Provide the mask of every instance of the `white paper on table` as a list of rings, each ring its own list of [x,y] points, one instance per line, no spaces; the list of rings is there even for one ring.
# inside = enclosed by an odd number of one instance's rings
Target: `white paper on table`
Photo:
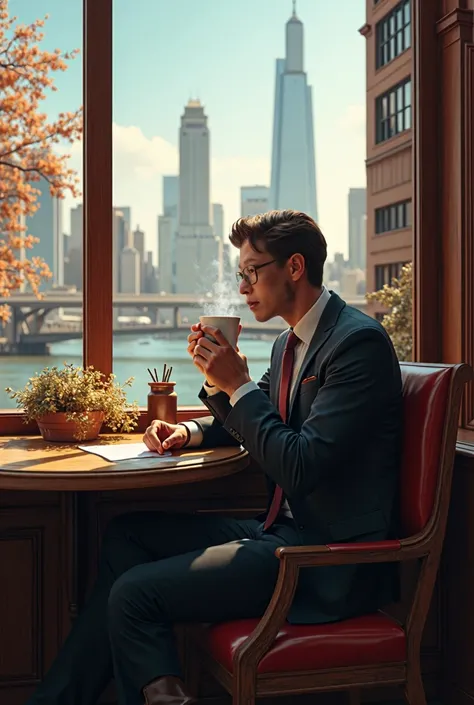
[[[92,445],[78,446],[79,449],[99,456],[106,460],[113,462],[117,462],[126,460],[146,458],[153,458],[157,460],[170,456],[171,452],[168,451],[161,455],[154,451],[150,451],[143,442],[137,443],[128,443],[105,445]]]

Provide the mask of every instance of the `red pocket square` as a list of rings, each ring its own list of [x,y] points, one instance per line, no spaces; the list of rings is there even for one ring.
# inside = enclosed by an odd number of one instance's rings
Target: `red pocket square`
[[[317,379],[317,376],[313,375],[313,376],[308,377],[302,380],[301,384],[304,384],[313,381]]]

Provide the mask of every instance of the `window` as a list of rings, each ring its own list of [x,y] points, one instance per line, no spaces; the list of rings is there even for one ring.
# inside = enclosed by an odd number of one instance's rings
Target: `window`
[[[384,264],[375,266],[375,289],[378,290],[382,289],[384,285],[390,285],[394,278],[398,278],[400,276],[402,268],[406,262],[395,262],[397,263]]]
[[[376,142],[380,143],[402,132],[411,128],[411,78],[408,78],[376,99]]]
[[[117,304],[114,311],[113,369],[119,380],[134,376],[130,397],[145,405],[149,379],[147,368],[155,367],[161,376],[164,363],[172,367],[179,405],[196,405],[202,378],[186,351],[189,326],[209,308],[223,314],[226,304],[241,304],[234,278],[235,247],[229,246],[228,232],[236,219],[272,209],[297,208],[325,222],[328,236],[342,250],[347,226],[344,209],[331,207],[331,193],[342,205],[351,191],[349,202],[352,269],[363,270],[351,275],[336,265],[332,268],[342,291],[364,309],[366,231],[365,112],[352,123],[352,95],[356,93],[360,107],[365,99],[365,47],[352,24],[348,22],[344,53],[344,83],[338,94],[328,91],[323,120],[315,130],[309,91],[319,59],[317,36],[318,2],[296,9],[302,25],[291,23],[291,2],[285,11],[289,16],[268,15],[267,0],[252,1],[252,23],[245,29],[246,41],[228,52],[225,41],[229,28],[242,23],[242,9],[235,3],[210,0],[200,4],[182,0],[139,0],[139,12],[133,3],[113,0],[114,36],[113,104],[114,144],[113,181],[114,203],[114,291]],[[276,328],[285,326],[278,318],[260,325],[246,307],[235,308],[243,323],[240,347],[247,357],[252,378],[258,379],[267,369]],[[261,76],[274,74],[275,79],[264,83],[268,89],[257,118],[247,107],[261,100]],[[339,8],[330,3],[323,19],[328,32],[339,14]],[[272,45],[284,52],[286,32],[292,36],[284,68]],[[315,179],[316,166],[325,170],[330,192]],[[342,132],[338,121],[340,100],[348,126]],[[152,90],[147,79],[151,65],[157,68]],[[268,46],[256,56],[246,46]],[[325,152],[316,150],[320,141],[333,146]],[[263,340],[258,332],[263,324],[269,331]],[[199,58],[192,37],[200,37]],[[215,62],[216,50],[226,61]],[[358,60],[347,71],[347,56],[351,61]],[[140,37],[140,42],[130,43],[130,36]],[[235,100],[237,95],[246,95],[246,101]],[[195,306],[184,303],[193,298]],[[360,187],[353,190],[354,178]]]
[[[411,46],[411,4],[410,0],[403,0],[376,25],[376,68],[378,69],[387,64],[402,53]]]
[[[81,54],[65,61],[66,71],[58,71],[49,54],[59,47],[63,54],[83,49],[83,0],[58,3],[53,0],[39,0],[33,3],[10,2],[7,12],[18,17],[11,30],[0,42],[0,51],[11,62],[12,83],[2,91],[1,99],[16,98],[20,102],[22,90],[27,101],[31,99],[31,90],[12,77],[21,73],[14,68],[18,58],[18,41],[12,40],[9,46],[7,41],[17,24],[33,25],[46,16],[41,41],[36,29],[25,44],[23,62],[39,65],[39,55],[43,57],[56,91],[46,87],[36,109],[10,118],[10,124],[16,126],[5,135],[7,145],[10,140],[21,155],[18,168],[29,170],[32,178],[26,180],[27,186],[35,189],[33,208],[22,197],[22,185],[15,176],[15,167],[7,165],[2,157],[5,150],[0,143],[0,185],[8,184],[11,200],[8,206],[5,192],[0,194],[0,204],[5,217],[0,225],[0,242],[8,242],[16,235],[32,235],[36,240],[31,249],[21,248],[12,269],[21,274],[22,282],[18,287],[12,278],[5,286],[10,295],[3,300],[4,291],[0,291],[0,305],[7,304],[8,320],[0,321],[0,409],[13,409],[16,405],[4,388],[21,389],[32,375],[46,366],[61,366],[65,360],[81,366],[83,358],[82,324],[83,316],[82,278],[83,248],[83,215],[79,195],[83,191],[82,176],[82,147],[77,129],[72,134],[72,145],[65,139],[69,125],[81,129],[82,119],[79,110],[83,102],[83,64]],[[48,266],[49,274],[40,280],[39,289],[43,298],[38,300],[20,268],[37,257]],[[37,118],[36,126],[40,150],[31,140],[31,117]],[[50,192],[51,180],[61,186],[60,191]],[[59,141],[52,144],[45,135],[52,132]],[[71,153],[70,158],[60,164],[63,153]],[[32,75],[39,78],[40,72],[33,68]],[[70,188],[75,179],[77,184],[76,190]],[[71,118],[60,117],[71,112]],[[19,208],[14,212],[13,203]]]
[[[375,210],[375,234],[382,234],[401,229],[410,227],[411,223],[411,200],[405,201],[389,205]]]

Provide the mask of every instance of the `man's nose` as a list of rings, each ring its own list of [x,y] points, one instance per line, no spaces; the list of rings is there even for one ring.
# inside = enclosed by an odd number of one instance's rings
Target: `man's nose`
[[[252,287],[251,286],[247,281],[246,279],[242,279],[240,284],[239,289],[240,294],[245,295],[250,291]]]

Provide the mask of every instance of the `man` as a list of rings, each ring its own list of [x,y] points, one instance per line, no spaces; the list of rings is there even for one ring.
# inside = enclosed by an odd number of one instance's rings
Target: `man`
[[[104,539],[99,576],[92,595],[53,666],[31,703],[49,705],[93,705],[110,677],[114,675],[121,705],[187,704],[193,700],[183,684],[173,636],[173,623],[191,621],[214,622],[262,615],[272,595],[278,572],[277,546],[385,539],[393,534],[401,434],[401,372],[389,338],[379,323],[350,307],[322,285],[327,242],[311,217],[294,211],[277,211],[236,221],[230,240],[240,250],[239,289],[259,322],[281,315],[290,327],[274,343],[269,370],[258,383],[250,379],[246,358],[229,345],[219,330],[193,325],[188,350],[205,380],[200,396],[213,416],[174,426],[156,419],[143,436],[147,446],[161,453],[173,447],[242,444],[259,464],[267,477],[269,504],[265,516],[247,520],[211,515],[167,515],[160,513],[134,513],[111,522]],[[392,599],[392,566],[364,565],[329,567],[303,570],[289,620],[301,623],[333,621],[372,610]]]

